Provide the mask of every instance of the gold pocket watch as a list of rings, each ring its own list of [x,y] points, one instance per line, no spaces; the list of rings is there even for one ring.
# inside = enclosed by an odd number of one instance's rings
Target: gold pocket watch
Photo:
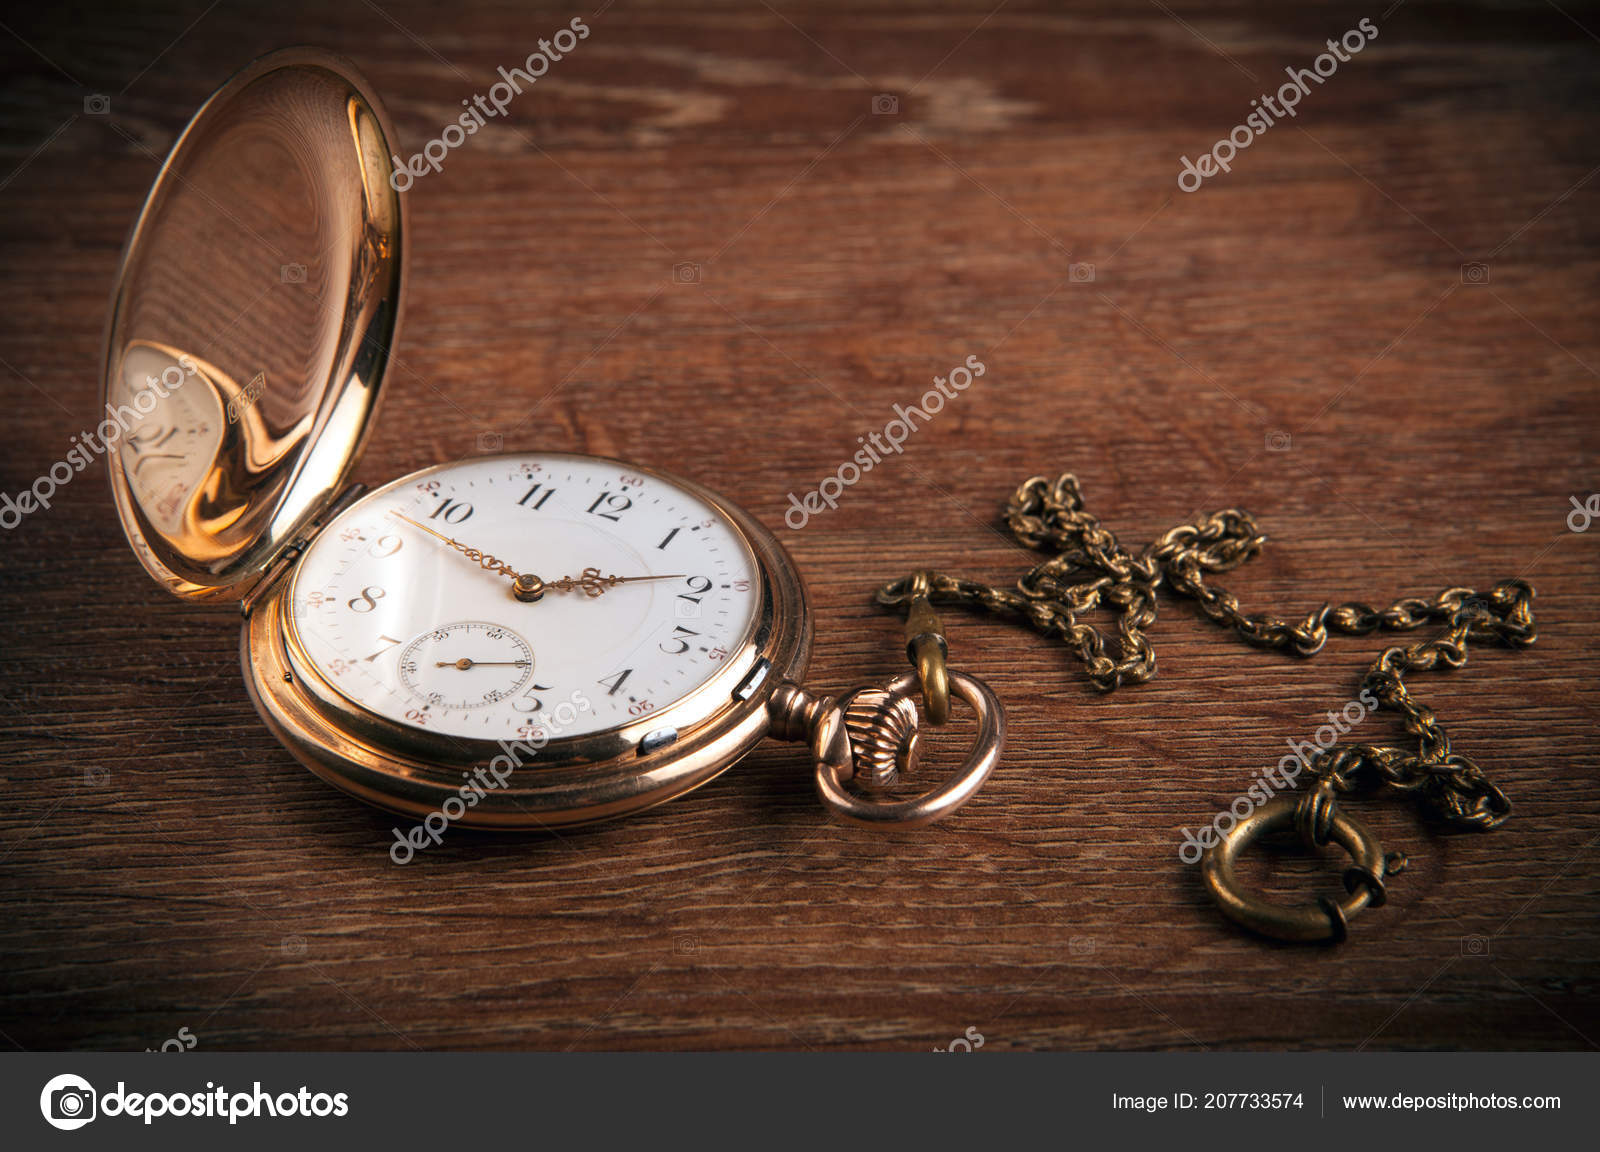
[[[105,356],[105,402],[132,429],[110,450],[113,493],[124,530],[146,570],[174,594],[197,601],[238,601],[244,609],[243,662],[251,697],[270,730],[312,772],[363,801],[420,819],[436,812],[467,826],[515,828],[579,824],[645,809],[711,780],[766,736],[809,741],[819,795],[841,817],[863,823],[925,823],[967,801],[997,762],[1005,728],[1001,707],[981,681],[944,668],[944,640],[924,599],[907,627],[914,672],[837,698],[804,690],[813,626],[800,573],[772,533],[732,502],[692,481],[638,465],[565,452],[510,452],[437,464],[369,491],[348,482],[375,411],[399,324],[406,223],[404,196],[392,187],[394,136],[379,100],[346,60],[299,48],[262,58],[226,83],[195,115],[164,164],[127,244],[114,296]],[[917,689],[941,724],[952,692],[976,711],[978,735],[966,763],[936,786],[904,796],[898,778],[917,761]]]

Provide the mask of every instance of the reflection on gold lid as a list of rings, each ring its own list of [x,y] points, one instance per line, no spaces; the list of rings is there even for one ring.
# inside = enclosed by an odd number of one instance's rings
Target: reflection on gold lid
[[[242,598],[345,484],[366,435],[399,319],[404,203],[391,185],[387,119],[368,87],[345,61],[314,50],[293,49],[266,56],[230,80],[196,113],[162,168],[128,244],[115,293],[106,354],[104,402],[125,411],[131,427],[111,459],[113,490],[125,531],[150,574],[178,595],[201,599]]]

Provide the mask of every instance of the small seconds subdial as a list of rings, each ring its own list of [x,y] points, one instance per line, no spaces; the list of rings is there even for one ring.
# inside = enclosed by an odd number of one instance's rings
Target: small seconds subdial
[[[425,706],[455,710],[481,708],[508,699],[523,689],[532,678],[534,659],[530,644],[506,626],[478,621],[447,624],[419,635],[403,649],[399,663],[400,680],[408,692]]]

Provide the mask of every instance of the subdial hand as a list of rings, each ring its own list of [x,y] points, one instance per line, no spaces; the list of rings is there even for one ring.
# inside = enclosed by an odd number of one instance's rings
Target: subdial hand
[[[507,661],[478,661],[464,657],[454,661],[436,661],[435,668],[453,667],[464,670],[476,667],[498,666],[521,667],[528,667],[532,662],[527,660]]]

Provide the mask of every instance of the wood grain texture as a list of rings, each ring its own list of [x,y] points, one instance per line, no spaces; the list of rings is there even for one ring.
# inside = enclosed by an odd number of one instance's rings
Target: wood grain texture
[[[458,835],[404,869],[386,856],[392,820],[335,794],[296,765],[256,718],[240,681],[236,614],[166,600],[123,544],[100,465],[0,542],[0,733],[7,800],[0,813],[0,1034],[17,1047],[145,1049],[188,1027],[205,1048],[931,1048],[976,1027],[990,1048],[1595,1048],[1599,1042],[1600,787],[1595,754],[1598,532],[1568,532],[1564,515],[1598,487],[1600,13],[1584,5],[1403,3],[1379,21],[1380,37],[1196,194],[1176,190],[1181,155],[1197,156],[1370,7],[1255,3],[649,4],[622,0],[587,18],[592,36],[413,191],[409,313],[361,478],[373,482],[475,452],[484,433],[517,447],[590,451],[675,469],[733,496],[781,533],[810,585],[819,629],[811,682],[834,689],[899,671],[899,622],[870,605],[873,586],[919,566],[1011,580],[1031,561],[1000,530],[1001,500],[1026,475],[1075,470],[1093,509],[1133,547],[1202,509],[1246,507],[1272,537],[1263,556],[1225,581],[1248,606],[1299,615],[1326,599],[1384,599],[1522,575],[1538,587],[1539,644],[1525,653],[1478,649],[1459,673],[1417,676],[1414,689],[1517,804],[1513,820],[1493,835],[1442,835],[1397,801],[1356,807],[1414,866],[1337,951],[1265,944],[1221,922],[1176,854],[1180,828],[1201,823],[1351,695],[1381,642],[1341,638],[1310,662],[1252,651],[1171,601],[1152,632],[1162,669],[1155,682],[1099,697],[1064,649],[1007,624],[950,615],[953,662],[989,680],[1010,709],[1009,753],[982,796],[945,826],[885,836],[829,822],[797,748],[768,744],[707,788],[638,819],[549,838]],[[164,3],[8,14],[0,195],[0,376],[9,433],[0,492],[25,488],[92,422],[107,294],[124,234],[174,134],[225,74],[267,49],[307,41],[348,54],[384,94],[408,153],[575,13],[562,7],[380,3]],[[782,527],[785,508],[969,353],[989,365],[984,378],[801,532]],[[1313,878],[1282,861],[1275,888],[1308,893]],[[1386,716],[1362,736],[1399,738]]]

